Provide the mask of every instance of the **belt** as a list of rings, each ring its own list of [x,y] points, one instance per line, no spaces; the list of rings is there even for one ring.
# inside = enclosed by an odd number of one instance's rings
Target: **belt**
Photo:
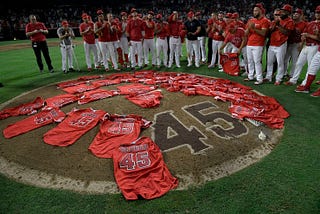
[[[166,37],[157,37],[160,39],[164,40]]]
[[[313,43],[307,43],[306,46],[315,46],[319,44]]]
[[[177,38],[181,38],[178,36],[172,36],[170,37]]]

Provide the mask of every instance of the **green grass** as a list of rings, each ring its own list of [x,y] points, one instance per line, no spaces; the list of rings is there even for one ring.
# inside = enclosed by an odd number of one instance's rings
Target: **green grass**
[[[183,191],[171,191],[162,197],[154,200],[142,200],[127,202],[121,194],[111,195],[85,195],[71,192],[38,188],[22,184],[12,181],[1,175],[0,180],[0,213],[150,213],[282,213],[309,214],[320,213],[320,133],[319,129],[320,113],[320,99],[311,97],[307,94],[299,94],[294,92],[294,86],[276,86],[269,84],[255,86],[251,83],[243,82],[242,77],[234,77],[212,70],[208,70],[206,66],[196,69],[186,67],[185,56],[182,63],[182,68],[172,70],[225,78],[250,86],[266,95],[276,98],[291,115],[285,122],[285,128],[283,137],[272,153],[264,158],[259,162],[232,175],[215,181],[209,182],[203,186]],[[44,74],[39,73],[31,47],[23,50],[0,52],[0,82],[5,85],[0,90],[0,104],[24,92],[56,82],[74,78],[88,73],[71,73],[64,75],[61,71],[61,57],[58,47],[51,47],[50,52],[56,72],[51,75],[47,70]],[[85,68],[83,48],[81,45],[76,47],[76,52],[81,68]],[[9,43],[24,42],[29,43],[29,41],[18,41]],[[312,90],[320,86],[313,85]],[[97,71],[92,74],[102,73]],[[0,42],[0,46],[5,44]]]

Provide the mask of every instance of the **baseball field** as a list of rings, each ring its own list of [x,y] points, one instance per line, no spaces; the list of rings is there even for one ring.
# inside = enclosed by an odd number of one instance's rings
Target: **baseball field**
[[[29,184],[18,176],[26,169],[39,173],[46,172],[53,174],[75,177],[81,180],[107,180],[114,184],[111,160],[101,160],[80,152],[85,149],[79,145],[90,144],[84,140],[65,148],[51,148],[44,144],[39,134],[49,130],[53,125],[35,132],[7,140],[0,136],[0,158],[6,160],[7,166],[0,161],[0,213],[189,213],[291,213],[306,214],[320,213],[320,99],[307,94],[294,92],[295,86],[265,84],[256,86],[251,82],[244,82],[241,76],[231,76],[214,69],[209,69],[204,64],[200,68],[188,67],[184,47],[181,68],[161,69],[156,72],[172,71],[230,80],[252,88],[262,94],[276,99],[290,115],[285,122],[278,141],[269,145],[269,152],[257,158],[253,156],[250,163],[244,164],[240,170],[231,170],[205,182],[196,182],[200,179],[190,179],[191,184],[170,191],[161,197],[150,200],[141,199],[128,202],[119,191],[103,191],[103,193],[74,191],[70,188],[54,188]],[[81,39],[77,37],[75,49],[77,61],[81,72],[61,73],[61,55],[56,39],[49,39],[51,57],[56,72],[50,73],[45,69],[44,73],[40,73],[29,40],[0,42],[0,82],[4,85],[0,89],[0,110],[24,102],[33,100],[36,95],[48,96],[55,93],[55,83],[76,79],[82,76],[99,75],[108,75],[103,70],[87,73]],[[240,144],[235,146],[222,141],[211,147],[217,152],[207,152],[208,156],[196,154],[183,165],[179,161],[187,159],[190,152],[187,147],[182,147],[178,150],[164,152],[163,156],[172,175],[181,179],[181,184],[186,184],[185,177],[179,177],[183,173],[187,173],[188,168],[193,175],[204,171],[198,166],[203,164],[201,160],[217,163],[229,156],[235,160],[237,154],[243,157],[259,146],[258,135],[252,135],[246,143],[243,138],[233,142]],[[194,102],[205,103],[209,98],[182,97],[178,94],[170,97],[171,101],[168,105],[164,99],[160,105],[165,105],[167,112],[178,112],[177,107],[181,101],[184,108],[189,101],[192,107]],[[153,115],[145,109],[140,109],[121,100],[129,106],[120,105],[116,107],[125,113],[129,110],[152,119]],[[19,116],[0,121],[2,127],[26,116]],[[25,164],[25,168],[11,170],[5,167],[14,165],[17,161],[21,167]],[[95,133],[87,133],[86,139],[92,139]],[[311,91],[315,91],[320,85],[312,84]],[[304,78],[307,66],[305,66],[299,82]],[[184,118],[180,121],[197,125]],[[247,127],[252,130],[257,129],[248,123]],[[222,150],[224,144],[232,151]],[[273,130],[267,132],[272,139]],[[226,109],[221,101],[221,110]],[[80,157],[86,158],[86,165]],[[154,69],[150,66],[144,70]],[[90,167],[96,169],[88,171]],[[98,103],[102,106],[106,103]]]

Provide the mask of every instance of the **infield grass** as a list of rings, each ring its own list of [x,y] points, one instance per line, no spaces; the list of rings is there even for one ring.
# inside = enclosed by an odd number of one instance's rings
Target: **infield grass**
[[[257,163],[229,176],[215,181],[209,182],[203,186],[183,191],[172,190],[162,197],[152,200],[126,201],[121,194],[111,195],[87,195],[75,193],[69,191],[45,189],[29,186],[12,181],[0,174],[0,213],[136,213],[241,213],[245,214],[258,213],[284,213],[311,214],[320,213],[320,98],[314,98],[307,94],[294,93],[295,86],[265,84],[258,86],[243,81],[243,77],[233,77],[208,68],[203,65],[198,69],[186,67],[185,49],[183,49],[182,68],[170,70],[224,78],[232,80],[251,87],[268,96],[276,98],[290,114],[289,118],[285,120],[285,130],[281,141],[270,154]],[[42,75],[38,70],[33,52],[30,46],[25,49],[0,52],[0,82],[5,86],[0,89],[0,104],[24,92],[50,84],[69,79],[73,79],[82,75],[89,75],[85,72],[62,74],[61,69],[61,57],[59,47],[50,47],[50,53],[56,73],[50,74],[46,69]],[[78,45],[75,49],[80,66],[84,71],[85,67],[84,53],[82,45]],[[31,44],[27,41],[1,42],[0,46],[9,44],[22,43]],[[312,84],[312,92],[320,86]],[[90,74],[101,74],[102,71],[96,71]],[[304,79],[305,68],[300,80]],[[81,42],[81,37],[76,39]]]

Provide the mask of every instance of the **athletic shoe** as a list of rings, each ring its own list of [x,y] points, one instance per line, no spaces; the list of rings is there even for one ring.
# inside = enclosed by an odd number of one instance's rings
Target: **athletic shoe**
[[[312,97],[320,97],[320,87],[318,90],[311,94]]]
[[[254,82],[255,85],[259,85],[263,84],[263,81],[258,81]]]
[[[218,72],[224,72],[224,71],[221,67],[220,69],[219,67]]]
[[[282,83],[278,81],[277,81],[273,84],[276,86],[278,86]]]
[[[295,89],[295,92],[300,93],[308,93],[311,91],[305,87],[306,86],[300,85]]]
[[[105,72],[108,72],[109,70],[109,68],[105,68]]]
[[[90,73],[92,70],[92,68],[87,68],[87,69]]]
[[[294,85],[296,84],[289,81],[288,81],[284,83],[285,85],[290,86]]]
[[[195,67],[199,68],[201,66],[199,64],[195,64]]]
[[[101,69],[101,66],[97,65],[99,66],[95,66],[95,69]]]
[[[74,72],[75,71],[74,68],[69,68],[69,72]]]
[[[53,73],[54,71],[53,67],[52,69],[49,70],[50,73]]]
[[[192,65],[192,63],[188,63],[187,66],[187,67],[191,67]]]
[[[207,67],[209,68],[213,68],[215,66],[211,64]]]
[[[253,79],[245,78],[244,81],[246,82],[253,81]]]
[[[66,74],[69,72],[67,70],[63,70],[63,73]]]
[[[176,65],[177,68],[181,68],[181,66],[180,65]]]
[[[315,83],[319,85],[320,85],[320,80]]]
[[[267,83],[272,81],[271,80],[267,78],[265,78],[264,77],[263,82]]]

